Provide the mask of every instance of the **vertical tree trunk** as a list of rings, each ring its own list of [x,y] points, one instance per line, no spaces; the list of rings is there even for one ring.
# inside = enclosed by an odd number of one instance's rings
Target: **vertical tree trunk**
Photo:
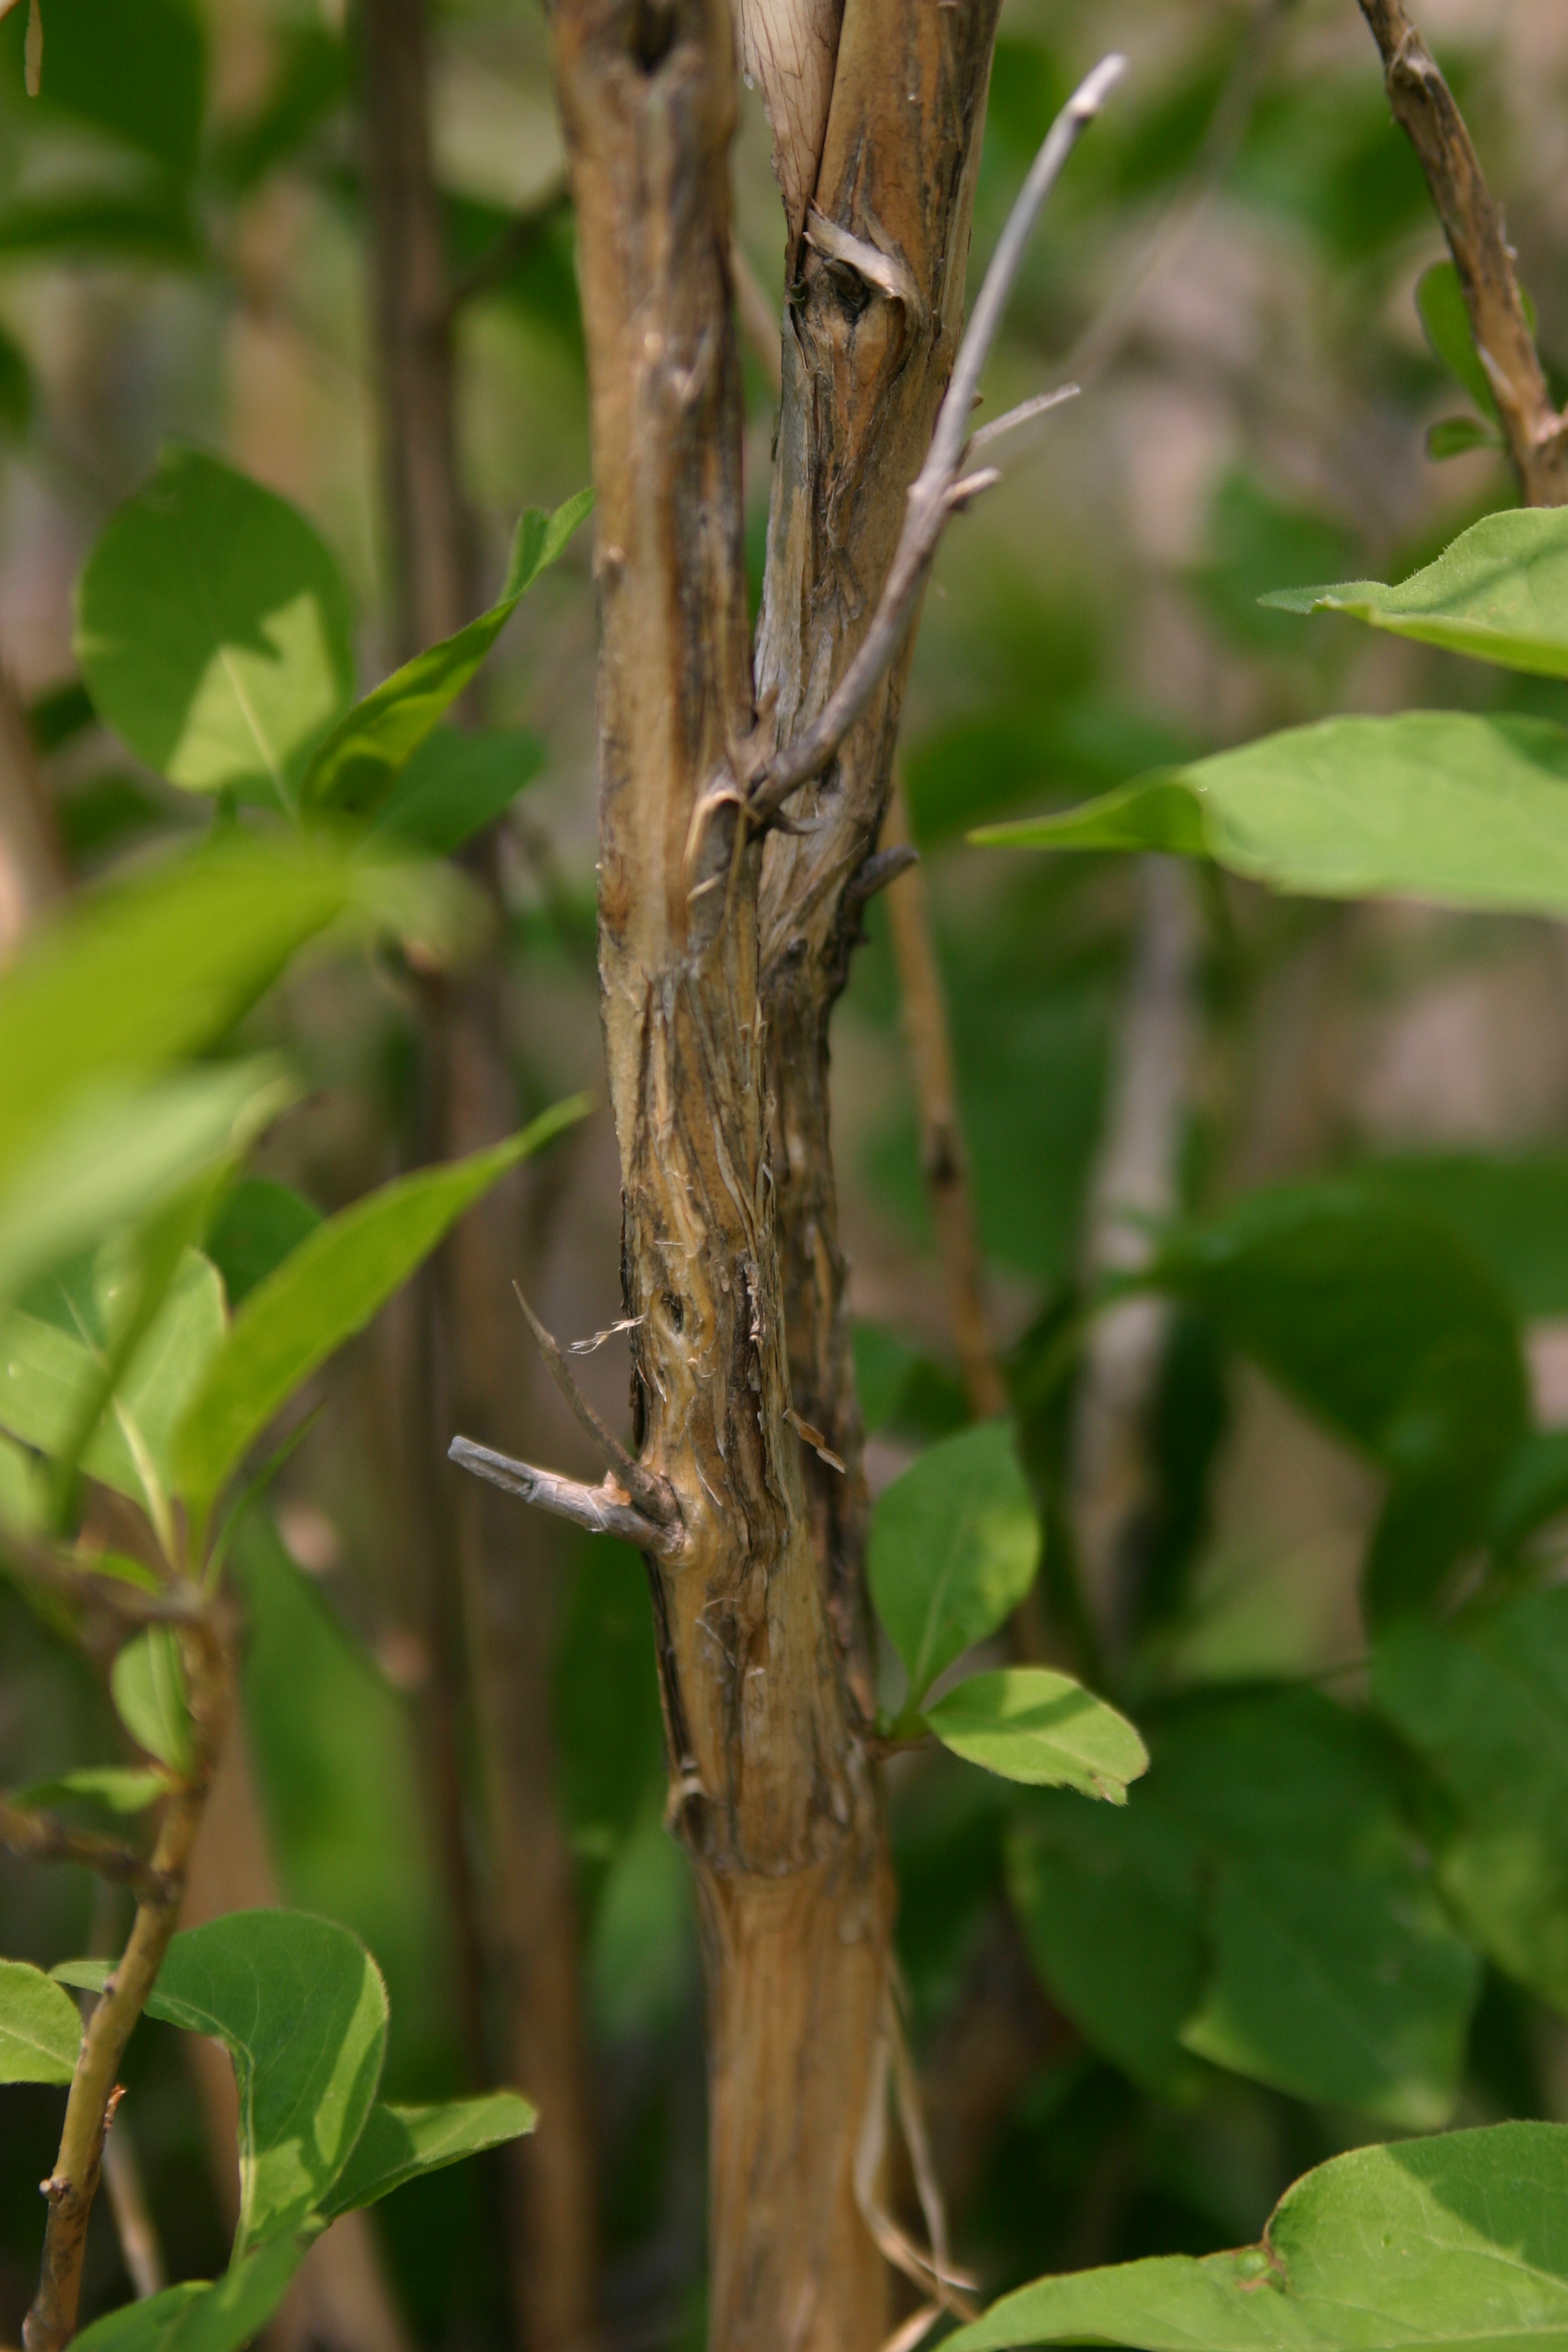
[[[461,1586],[489,1833],[489,1946],[502,2011],[503,2067],[539,2104],[544,2128],[506,2154],[512,2211],[507,2234],[514,2306],[527,2352],[583,2352],[596,2334],[596,2200],[590,2095],[579,1991],[579,1942],[573,1864],[558,1823],[549,1707],[553,1535],[439,1465],[435,1474],[437,1572],[455,1564]],[[370,185],[383,441],[403,656],[458,629],[472,613],[467,529],[456,457],[455,382],[447,276],[430,155],[425,0],[365,0],[364,26],[367,173]],[[512,1286],[530,1273],[523,1260],[523,1176],[496,1190],[447,1242],[435,1272],[437,1370],[428,1388],[441,1412],[427,1442],[440,1452],[450,1418],[497,1444],[517,1446],[528,1424],[528,1363]],[[437,1158],[456,1158],[497,1139],[517,1125],[518,1102],[506,1053],[503,973],[493,962],[464,977],[432,983],[426,995],[433,1147]],[[493,892],[492,845],[481,843],[472,863]]]
[[[997,9],[851,4],[842,28],[820,171],[781,156],[785,190],[816,189],[785,323],[783,405],[754,703],[747,656],[741,541],[740,390],[730,306],[728,159],[735,66],[725,0],[558,0],[556,60],[577,208],[594,430],[601,615],[601,970],[605,1034],[623,1171],[625,1287],[636,1339],[645,1462],[674,1489],[681,1528],[650,1555],[674,1783],[670,1809],[697,1870],[710,1973],[713,2344],[761,2352],[871,2352],[887,2325],[886,2275],[856,2191],[856,2150],[878,2127],[893,1890],[866,1736],[874,1702],[862,1571],[867,1515],[827,1121],[827,1022],[856,934],[857,885],[884,814],[906,654],[805,806],[811,837],[756,837],[733,788],[760,705],[781,742],[815,717],[870,622],[957,350],[976,142]],[[842,1470],[791,1433],[797,1418],[816,1425]]]
[[[892,1902],[873,1775],[848,1699],[816,1569],[790,1398],[765,1103],[756,906],[763,852],[721,779],[752,725],[741,525],[740,374],[730,311],[728,151],[733,122],[734,54],[724,0],[563,0],[556,15],[558,73],[576,198],[599,509],[596,565],[602,619],[600,952],[605,1031],[624,1181],[624,1276],[642,1405],[644,1461],[674,1489],[685,1534],[651,1562],[672,1773],[671,1815],[691,1854],[700,1891],[710,1994],[711,2341],[724,2347],[869,2352],[885,2326],[883,2267],[855,2198],[854,2156],[876,2082]]]

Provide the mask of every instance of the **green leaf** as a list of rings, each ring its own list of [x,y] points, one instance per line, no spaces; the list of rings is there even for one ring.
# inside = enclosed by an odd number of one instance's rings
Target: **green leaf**
[[[994,1422],[977,1425],[928,1449],[877,1501],[867,1563],[872,1599],[909,1675],[908,1709],[911,1714],[934,1680],[969,1648],[995,1630],[1028,1591],[1038,1567],[1040,1539],[1037,1517],[1008,1423]]]
[[[230,1307],[235,1308],[322,1223],[321,1213],[293,1188],[271,1179],[252,1177],[237,1186],[225,1202],[207,1239],[207,1251],[222,1276]]]
[[[82,2036],[81,2018],[70,1997],[39,1969],[19,1961],[0,1958],[0,2083],[69,2084],[74,2073]]]
[[[154,1625],[129,1643],[117,1654],[110,1675],[111,1696],[121,1721],[140,1748],[184,1780],[195,1770],[195,1759],[186,1682],[177,1642],[171,1628]]]
[[[980,1675],[960,1683],[924,1714],[931,1729],[955,1754],[1004,1778],[1036,1785],[1070,1788],[1120,1806],[1127,1802],[1127,1784],[1148,1769],[1148,1756],[1138,1732],[1123,1716],[1066,1675],[1038,1667],[1014,1667]]]
[[[1465,531],[1432,563],[1394,587],[1371,581],[1279,591],[1261,600],[1268,607],[1301,614],[1324,611],[1342,613],[1393,634],[1468,655],[1512,669],[1557,677],[1568,677],[1568,509],[1519,509],[1491,512]]]
[[[543,749],[536,737],[518,729],[499,729],[469,733],[437,727],[417,749],[399,772],[376,819],[374,830],[441,856],[449,856],[502,815],[514,798],[538,772],[543,761]]]
[[[1450,1927],[1401,1812],[1396,1770],[1373,1727],[1310,1689],[1217,1696],[1188,1703],[1147,1727],[1152,1765],[1124,1812],[1043,1793],[1021,1809],[1009,1856],[1009,1878],[1033,1955],[1049,1989],[1088,2037],[1150,2088],[1170,2095],[1192,2079],[1183,2051],[1301,2097],[1342,2105],[1409,2129],[1433,2128],[1453,2105],[1479,1976],[1476,1956]],[[1112,1927],[1132,1945],[1112,1966],[1103,1938]]]
[[[132,16],[117,0],[58,0],[46,18],[47,61],[37,107],[43,117],[82,122],[127,144],[171,175],[189,176],[196,165],[205,103],[205,47],[202,16],[186,0],[142,0]],[[14,86],[19,89],[25,11],[0,31],[0,52]]]
[[[1439,1881],[1469,1936],[1491,1958],[1559,2010],[1568,2012],[1568,1592],[1559,1589],[1528,1594],[1496,1611],[1479,1610],[1447,1625],[1408,1622],[1381,1640],[1373,1652],[1373,1703],[1431,1768],[1457,1804],[1458,1823],[1441,1843]]]
[[[88,1088],[0,1191],[0,1300],[16,1296],[29,1281],[106,1233],[148,1215],[237,1158],[298,1091],[283,1066],[269,1056],[187,1071],[142,1087],[108,1085]]]
[[[304,799],[310,806],[372,812],[384,805],[396,774],[474,676],[514,609],[542,571],[556,560],[593,505],[593,490],[585,488],[550,515],[529,509],[519,523],[501,597],[492,608],[451,637],[417,655],[348,712],[318,752],[305,782]]]
[[[228,1028],[274,979],[296,949],[345,911],[365,885],[361,869],[306,845],[236,841],[90,896],[43,929],[0,984],[0,1097],[7,1108],[0,1130],[0,1183],[7,1184],[81,1091],[91,1085],[121,1087],[210,1044]]]
[[[1180,1825],[1151,1801],[1152,1790],[1143,1789],[1123,1808],[1087,1807],[1066,1796],[1032,1801],[1019,1812],[1006,1843],[1007,1888],[1036,1968],[1056,2001],[1090,2043],[1154,2096],[1183,2101],[1202,2086],[1205,2071],[1180,2042],[1182,2028],[1201,2003],[1209,1956],[1203,1931],[1199,1850]]]
[[[1427,428],[1425,442],[1426,453],[1432,462],[1440,462],[1483,448],[1500,452],[1505,445],[1496,429],[1468,416],[1456,416],[1436,422]]]
[[[1489,380],[1475,348],[1469,319],[1455,265],[1447,258],[1426,268],[1416,286],[1415,303],[1427,341],[1435,355],[1471,397],[1483,417],[1497,422],[1498,412]]]
[[[1337,719],[1284,731],[1173,772],[1152,775],[1063,814],[983,829],[970,838],[991,845],[1081,850],[1148,849],[1205,856],[1285,892],[1332,898],[1404,897],[1458,908],[1568,915],[1568,731],[1546,720],[1449,712],[1410,712],[1393,717]]]
[[[89,2352],[237,2352],[260,2332],[279,2305],[308,2248],[307,2239],[280,2235],[234,2262],[222,2278],[213,2283],[187,2281],[110,2312],[72,2340]]]
[[[1253,1357],[1310,1412],[1377,1461],[1394,1481],[1365,1564],[1367,1605],[1382,1619],[1431,1600],[1464,1550],[1482,1540],[1496,1485],[1528,1427],[1528,1389],[1520,1337],[1510,1302],[1491,1271],[1442,1217],[1353,1179],[1261,1191],[1208,1225],[1165,1238],[1147,1279],[1211,1316],[1230,1342]]]
[[[1375,2347],[1492,2352],[1504,2344],[1535,2341],[1547,2352],[1568,2337],[1568,2126],[1510,2123],[1340,2155],[1295,2183],[1274,2210],[1261,2245],[1202,2258],[1169,2256],[1035,2282],[947,2338],[944,2352],[978,2352],[1051,2342],[1121,2345],[1158,2352],[1375,2352]]]
[[[240,2203],[234,2259],[270,2238],[300,2228],[326,2197],[353,2152],[373,2105],[384,2053],[388,2012],[384,1984],[368,1951],[345,1927],[305,1914],[269,1909],[232,1914],[174,1937],[146,2009],[148,2016],[223,2041],[233,2060],[239,2099]],[[53,1971],[64,1982],[100,1990],[110,1963],[79,1960]]]
[[[81,1452],[82,1465],[91,1475],[133,1498],[156,1502],[170,1487],[172,1433],[224,1340],[225,1324],[221,1285],[212,1265],[189,1251],[119,1386],[113,1403]],[[91,1338],[77,1337],[39,1315],[17,1309],[0,1319],[0,1423],[20,1440],[58,1459],[77,1444],[102,1392],[103,1351]]]
[[[206,257],[187,190],[152,174],[139,184],[66,185],[13,198],[0,205],[0,255],[9,259],[58,264],[65,260],[118,262],[134,260],[183,269],[197,267]]]
[[[226,1481],[278,1410],[310,1374],[367,1321],[436,1246],[457,1218],[509,1170],[584,1113],[587,1100],[578,1097],[548,1111],[515,1138],[451,1166],[432,1169],[395,1181],[321,1224],[246,1299],[180,1429],[175,1447],[174,1483],[198,1521],[204,1519]]]
[[[1416,1153],[1363,1162],[1355,1170],[1355,1181],[1444,1219],[1460,1231],[1475,1254],[1488,1263],[1509,1296],[1516,1316],[1524,1320],[1568,1315],[1568,1152],[1541,1150],[1517,1154]]]
[[[510,2091],[499,2091],[479,2097],[426,2106],[374,2105],[350,2160],[320,2208],[324,2220],[374,2203],[409,2180],[533,2131],[538,2116],[531,2103]]]
[[[183,789],[201,793],[233,792],[293,810],[311,752],[342,711],[353,689],[352,619],[338,564],[313,528],[294,507],[217,459],[174,444],[162,452],[154,477],[116,511],[92,551],[79,588],[75,649],[100,716],[135,755]]]
[[[115,1813],[129,1816],[139,1813],[168,1793],[168,1782],[159,1771],[142,1768],[91,1767],[76,1769],[13,1792],[11,1802],[28,1808],[80,1799],[100,1804]]]

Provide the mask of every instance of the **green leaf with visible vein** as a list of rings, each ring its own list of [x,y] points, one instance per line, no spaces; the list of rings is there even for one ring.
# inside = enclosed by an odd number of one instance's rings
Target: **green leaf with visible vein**
[[[1447,1624],[1410,1622],[1380,1641],[1373,1655],[1373,1703],[1433,1770],[1456,1801],[1458,1820],[1439,1845],[1438,1880],[1470,1937],[1498,1964],[1560,2011],[1568,2013],[1568,1591],[1558,1588],[1522,1596],[1500,1609],[1479,1609]]]
[[[139,1747],[184,1779],[193,1771],[195,1759],[185,1678],[177,1643],[170,1628],[154,1625],[123,1646],[115,1658],[110,1676],[110,1689],[117,1714]]]
[[[1475,1954],[1447,1923],[1433,1878],[1401,1812],[1398,1777],[1374,1727],[1315,1691],[1222,1695],[1188,1702],[1146,1726],[1153,1764],[1122,1811],[1045,1791],[1020,1805],[1009,1855],[1009,1879],[1032,1954],[1048,1988],[1090,2042],[1157,2094],[1179,2092],[1193,2075],[1184,2051],[1304,2098],[1337,2103],[1406,2128],[1434,2128],[1452,2110],[1479,1974]],[[1112,1928],[1141,1958],[1105,1962],[1105,1937]]]
[[[407,2181],[532,2131],[538,2116],[531,2103],[510,2091],[498,2091],[482,2096],[426,2106],[398,2106],[378,2104],[373,2108],[351,2158],[320,2209],[324,2220],[374,2203]]]
[[[1128,1784],[1147,1770],[1149,1758],[1138,1732],[1125,1717],[1068,1675],[1026,1665],[984,1674],[962,1682],[925,1711],[925,1722],[952,1752],[1002,1777],[1033,1785],[1069,1788],[1118,1805],[1126,1804]]]
[[[943,2352],[984,2352],[1057,2342],[1140,2347],[1142,2352],[1497,2352],[1507,2343],[1559,2352],[1568,2341],[1568,2126],[1511,2122],[1422,2140],[1352,2150],[1303,2177],[1279,2200],[1260,2245],[1203,2258],[1163,2257],[1038,2281],[1006,2296],[981,2318],[947,2337]]]
[[[304,2237],[279,2236],[235,2262],[217,2282],[187,2281],[110,2312],[73,2339],[86,2352],[239,2352],[264,2326],[278,2307],[309,2246]]]
[[[910,1714],[935,1679],[965,1651],[996,1629],[1028,1591],[1037,1570],[1040,1542],[1037,1516],[1017,1457],[1010,1424],[995,1422],[980,1424],[931,1447],[877,1500],[868,1557],[872,1601],[908,1672]]]
[[[93,551],[79,583],[76,637],[77,658],[99,714],[135,755],[179,787],[199,793],[232,792],[293,811],[311,753],[350,700],[353,686],[352,617],[340,568],[311,524],[290,504],[216,458],[176,444],[163,450],[153,478],[116,510]]]
[[[384,806],[398,772],[472,678],[520,601],[542,571],[556,561],[594,503],[594,491],[584,488],[551,515],[530,509],[519,522],[501,597],[492,608],[450,637],[416,656],[348,712],[316,755],[305,782],[303,798],[307,806],[371,813]]]
[[[433,1168],[393,1181],[319,1226],[244,1301],[176,1436],[174,1481],[198,1523],[205,1519],[224,1484],[278,1410],[309,1375],[366,1322],[436,1247],[454,1221],[507,1171],[584,1114],[587,1098],[578,1097],[553,1108],[506,1142],[450,1166]]]
[[[68,1994],[39,1969],[18,1960],[0,1959],[0,2083],[69,2084],[74,2072],[82,2035],[80,2014]]]
[[[231,2053],[239,2098],[240,2205],[234,2255],[302,2225],[328,2195],[351,2158],[374,2102],[387,2037],[387,2000],[380,1972],[359,1939],[337,1924],[302,1914],[269,1909],[233,1914],[174,1937],[147,2006],[147,2014],[191,2032],[218,2038]],[[110,1963],[79,1960],[54,1970],[57,1979],[100,1990]]]
[[[1396,586],[1362,580],[1331,586],[1282,589],[1260,600],[1265,606],[1294,613],[1339,612],[1385,631],[1514,669],[1557,677],[1568,677],[1568,509],[1515,508],[1489,514],[1461,534],[1436,561]]]
[[[1336,719],[1289,730],[1173,771],[1160,771],[1061,814],[983,829],[970,838],[991,845],[1068,850],[1152,850],[1206,856],[1240,874],[1289,893],[1341,898],[1402,897],[1461,908],[1568,915],[1568,731],[1545,719],[1426,711],[1385,718]]]

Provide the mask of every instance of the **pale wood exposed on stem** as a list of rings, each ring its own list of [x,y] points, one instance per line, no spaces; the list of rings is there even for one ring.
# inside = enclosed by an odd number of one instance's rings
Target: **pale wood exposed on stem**
[[[1477,349],[1493,393],[1525,500],[1535,507],[1568,503],[1568,418],[1554,409],[1526,316],[1500,207],[1488,186],[1472,139],[1446,79],[1399,0],[1361,0],[1362,10],[1379,47],[1391,108],[1417,154],[1452,254]]]

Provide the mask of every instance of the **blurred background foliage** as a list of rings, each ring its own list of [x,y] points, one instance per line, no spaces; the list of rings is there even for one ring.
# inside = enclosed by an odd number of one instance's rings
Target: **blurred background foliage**
[[[906,793],[931,892],[993,1309],[1037,1473],[1059,1486],[1067,1408],[1038,1371],[1081,1272],[1144,901],[1129,860],[1005,857],[964,847],[964,829],[1332,710],[1501,701],[1562,714],[1564,693],[1388,639],[1257,610],[1262,591],[1344,576],[1399,577],[1514,491],[1495,452],[1430,460],[1425,436],[1458,399],[1423,337],[1414,290],[1441,240],[1350,0],[1006,0],[977,196],[974,259],[982,263],[1054,107],[1112,41],[1132,59],[1129,89],[1084,146],[1031,257],[987,390],[994,409],[1069,376],[1084,395],[1033,429],[1000,494],[949,534],[927,602],[903,728]],[[42,93],[24,96],[24,5],[0,22],[0,655],[43,771],[73,880],[127,868],[196,814],[97,725],[70,654],[73,583],[106,517],[176,435],[213,448],[305,509],[345,567],[366,678],[394,658],[367,304],[357,26],[331,0],[46,0]],[[1191,1081],[1181,1112],[1177,1201],[1207,1211],[1265,1180],[1384,1160],[1482,1239],[1524,1319],[1538,1415],[1568,1423],[1568,962],[1548,924],[1289,902],[1194,873]],[[381,1958],[393,1993],[392,2096],[452,2092],[505,2041],[463,1958],[465,1884],[485,1874],[479,1731],[424,1615],[406,1477],[446,1433],[401,1426],[391,1399],[410,1343],[401,1302],[317,1384],[323,1411],[236,1552],[246,1617],[244,1712],[272,1870],[289,1901],[343,1918]],[[960,2253],[995,2288],[1039,2270],[1251,2238],[1289,2179],[1374,2126],[1192,2059],[1163,2085],[1088,2042],[1043,1990],[1001,1894],[1021,1835],[1048,1849],[1053,1811],[937,1756],[891,1775],[909,2008]],[[554,1568],[553,1799],[575,1858],[598,2169],[605,2352],[700,2341],[704,2163],[700,1988],[684,1862],[662,1829],[664,1769],[647,1595],[631,1554],[562,1533]],[[1365,1647],[1355,1588],[1378,1486],[1188,1310],[1170,1327],[1150,1440],[1160,1533],[1126,1685],[1156,1699],[1272,1676],[1354,1694]],[[583,349],[545,25],[534,0],[444,0],[431,19],[435,152],[456,305],[461,465],[487,590],[522,504],[552,508],[588,478]],[[478,688],[485,722],[531,730],[543,762],[500,831],[508,1044],[524,1113],[601,1078],[593,950],[595,634],[586,532],[522,605]],[[836,1127],[874,1485],[967,1417],[933,1261],[886,910],[875,901],[836,1034]],[[290,978],[247,1032],[289,1048],[308,1084],[258,1163],[327,1213],[391,1172],[416,1150],[425,1080],[416,1009],[374,966],[319,965]],[[1430,0],[1423,15],[1502,194],[1559,399],[1568,354],[1568,17],[1536,0]],[[423,2343],[483,2347],[512,2341],[500,2165],[468,2167],[400,2192],[375,2224],[405,2326]],[[543,1318],[565,1336],[602,1331],[618,1313],[616,1147],[603,1110],[557,1149],[531,1196]],[[224,2248],[199,2096],[169,2030],[144,2026],[132,2047],[127,2114],[172,2268],[209,2273]],[[95,1675],[0,1589],[0,1783],[121,1753]],[[1474,2010],[1459,2118],[1568,2114],[1568,2044],[1561,2021],[1495,1974]],[[0,2339],[15,2340],[31,2285],[55,2094],[0,2091]],[[110,1932],[84,1882],[0,1863],[6,1951],[47,1962]],[[734,161],[740,239],[773,299],[784,242],[759,105],[747,98]],[[747,361],[751,541],[760,556],[773,412],[764,371]],[[626,1357],[614,1338],[584,1363],[595,1400],[625,1422]],[[582,1438],[552,1402],[540,1407],[535,1458],[583,1468]],[[455,1807],[432,1790],[430,1722],[457,1712]],[[98,2213],[88,2308],[122,2294],[112,2229]],[[1045,1585],[1056,1647],[1082,1644],[1052,1553]],[[1529,1175],[1495,1198],[1483,1153]],[[335,2341],[379,2352],[351,2313]]]

